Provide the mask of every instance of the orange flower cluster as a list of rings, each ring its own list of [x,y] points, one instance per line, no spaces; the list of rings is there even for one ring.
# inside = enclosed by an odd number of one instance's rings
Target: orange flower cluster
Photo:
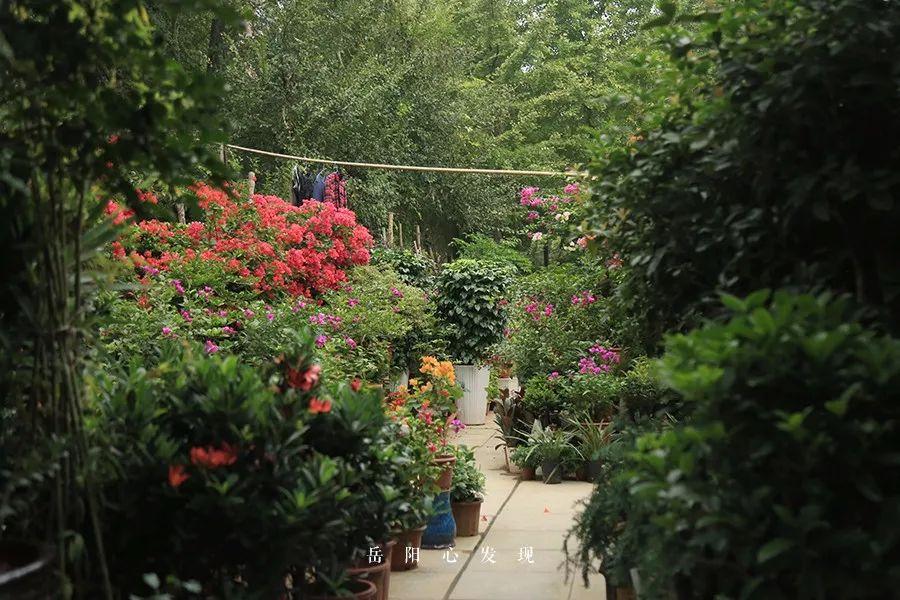
[[[188,479],[190,478],[190,475],[186,473],[184,465],[169,465],[168,478],[170,486],[177,489],[181,485]]]
[[[331,401],[327,399],[323,400],[314,397],[310,400],[309,407],[309,412],[313,414],[325,413],[329,413],[332,409],[332,405]]]
[[[203,468],[212,469],[234,464],[237,460],[237,449],[227,443],[223,443],[221,448],[210,447],[193,447],[190,451],[190,457],[192,464]]]
[[[424,356],[421,360],[421,365],[420,369],[422,373],[429,374],[436,378],[444,379],[453,385],[455,382],[455,373],[451,362],[447,361],[440,361],[436,358],[432,356]]]

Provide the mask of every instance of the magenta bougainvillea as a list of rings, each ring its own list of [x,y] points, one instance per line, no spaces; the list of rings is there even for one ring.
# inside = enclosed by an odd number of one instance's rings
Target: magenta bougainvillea
[[[204,213],[203,220],[182,225],[154,220],[140,221],[129,228],[113,246],[114,256],[132,262],[142,277],[178,271],[196,261],[219,263],[238,280],[243,280],[260,292],[271,295],[284,292],[294,296],[314,296],[328,289],[336,289],[346,278],[345,269],[369,262],[372,237],[366,228],[357,223],[355,214],[351,210],[328,203],[308,200],[298,208],[276,196],[254,195],[250,200],[241,200],[226,191],[198,183],[192,188]],[[132,216],[112,202],[106,212],[115,220],[121,221]]]

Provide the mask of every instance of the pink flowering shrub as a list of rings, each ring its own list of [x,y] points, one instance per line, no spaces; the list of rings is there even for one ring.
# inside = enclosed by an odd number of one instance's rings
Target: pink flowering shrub
[[[519,202],[524,211],[524,220],[528,237],[534,242],[543,241],[547,243],[555,242],[561,247],[566,247],[569,251],[578,247],[574,243],[574,226],[578,221],[581,208],[581,200],[579,184],[571,183],[565,187],[561,194],[542,196],[539,189],[534,187],[526,187],[521,190]]]
[[[613,349],[608,349],[601,345],[595,345],[588,349],[588,354],[580,359],[578,365],[580,374],[589,374],[598,375],[602,373],[608,373],[616,366],[620,364],[621,360],[619,352]]]
[[[635,348],[635,321],[620,312],[614,290],[620,271],[606,269],[586,255],[576,264],[555,265],[520,279],[517,284],[518,296],[510,304],[509,319],[501,349],[505,359],[512,361],[520,380],[537,376],[544,379],[555,372],[553,379],[570,375],[614,371],[620,360],[617,352],[611,354],[610,348]]]

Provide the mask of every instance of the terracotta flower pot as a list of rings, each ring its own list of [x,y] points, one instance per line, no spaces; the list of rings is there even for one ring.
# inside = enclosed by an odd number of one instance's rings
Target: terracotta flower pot
[[[418,567],[418,560],[412,560],[412,551],[406,549],[421,549],[421,542],[426,526],[424,525],[420,527],[411,529],[400,532],[397,536],[397,543],[392,547],[391,568],[392,571],[405,571],[414,569]]]
[[[371,582],[375,585],[377,593],[374,597],[377,600],[387,600],[390,586],[390,580],[391,564],[393,552],[396,542],[392,540],[378,546],[381,550],[381,562],[375,562],[369,563],[366,557],[357,562],[357,566],[348,569],[348,573],[352,576],[356,578]]]
[[[310,600],[347,600],[347,598],[352,598],[356,600],[376,600],[378,591],[377,587],[373,582],[362,579],[355,579],[349,585],[352,596],[313,595],[305,596]]]
[[[457,537],[467,537],[479,535],[479,527],[481,511],[483,500],[479,500],[470,502],[452,502],[452,510],[457,529],[456,533]]]
[[[442,467],[442,471],[437,481],[439,488],[444,491],[450,490],[452,485],[452,480],[453,466],[456,461],[456,457],[453,455],[442,455],[434,458],[433,462]]]
[[[535,467],[522,467],[521,471],[519,475],[521,480],[526,481],[530,481],[535,479],[535,471],[536,471]]]

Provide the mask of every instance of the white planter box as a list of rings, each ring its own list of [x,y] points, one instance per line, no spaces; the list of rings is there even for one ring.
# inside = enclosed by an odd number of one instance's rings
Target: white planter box
[[[453,364],[457,383],[463,388],[463,396],[457,401],[458,417],[465,425],[480,425],[485,423],[487,408],[487,390],[490,372],[489,367],[477,367],[473,365],[463,365]]]

